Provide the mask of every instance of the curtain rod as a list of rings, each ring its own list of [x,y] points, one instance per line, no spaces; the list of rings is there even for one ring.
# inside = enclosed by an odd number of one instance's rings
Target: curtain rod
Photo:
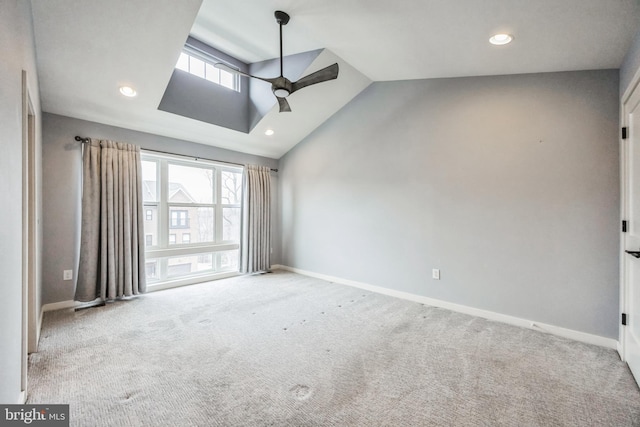
[[[199,159],[215,162],[233,165],[240,166],[246,166],[243,164],[238,163],[205,158],[201,157],[189,156],[182,155],[180,156],[191,157],[197,160],[201,160]],[[179,155],[181,154],[172,153],[164,151],[156,150],[151,149],[141,148],[142,150],[147,151],[163,154],[172,155]],[[75,136],[75,140],[83,143],[87,143],[90,139],[86,137]],[[278,168],[269,168],[273,172],[278,172]]]

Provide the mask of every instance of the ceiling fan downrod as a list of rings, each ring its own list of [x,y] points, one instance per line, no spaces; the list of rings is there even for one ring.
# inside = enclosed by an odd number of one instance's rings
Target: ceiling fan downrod
[[[279,25],[280,57],[280,77],[283,77],[283,39],[282,26],[287,24],[290,20],[290,16],[286,13],[282,11],[275,11],[274,13],[276,20]]]

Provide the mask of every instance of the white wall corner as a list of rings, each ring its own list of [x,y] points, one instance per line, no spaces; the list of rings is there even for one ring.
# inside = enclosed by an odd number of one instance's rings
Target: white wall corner
[[[313,272],[283,265],[272,265],[273,270],[285,270],[331,282],[351,286],[386,295],[466,314],[525,328],[543,332],[585,343],[620,351],[620,346],[617,340],[538,322],[490,311],[467,306],[382,287]]]

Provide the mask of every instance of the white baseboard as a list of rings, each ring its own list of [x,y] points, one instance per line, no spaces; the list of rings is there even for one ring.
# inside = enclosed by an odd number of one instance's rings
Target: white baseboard
[[[39,315],[37,328],[36,335],[36,351],[37,351],[39,344],[39,340],[40,340],[43,322],[44,314],[44,306],[41,306],[41,309]]]
[[[623,350],[623,343],[620,341],[616,341],[617,345],[616,348],[619,355],[622,361],[626,361],[625,358],[625,356]]]
[[[40,334],[42,327],[44,314],[45,310],[44,311],[44,306],[41,306],[40,314],[39,314],[37,330],[38,338],[40,335]]]
[[[491,320],[539,331],[586,343],[600,346],[616,350],[619,344],[617,340],[560,327],[490,311],[467,306],[409,293],[355,281],[299,269],[283,265],[273,265],[272,269],[280,269],[336,283],[350,286],[394,297],[421,303]]]
[[[77,306],[82,305],[81,303],[71,300],[67,300],[69,301],[63,301],[54,303],[44,304],[42,307],[42,312],[44,313],[50,311],[54,311],[63,309],[74,308]]]
[[[27,399],[27,395],[26,391],[21,391],[19,396],[18,399],[17,404],[25,404]]]
[[[212,276],[200,277],[195,277],[187,279],[165,282],[161,284],[153,285],[155,284],[147,285],[147,293],[159,291],[172,288],[208,282],[209,281],[239,276],[241,274],[237,272],[227,272],[225,273],[220,273]],[[102,303],[101,299],[99,298],[89,302],[81,302],[70,300],[42,305],[41,312],[54,311],[64,309],[95,306]],[[41,315],[40,326],[42,322],[42,317]]]
[[[59,310],[72,308],[85,307],[90,307],[102,302],[100,298],[97,298],[96,300],[88,302],[81,302],[70,300],[53,303],[46,304],[42,306],[42,312],[54,311]]]

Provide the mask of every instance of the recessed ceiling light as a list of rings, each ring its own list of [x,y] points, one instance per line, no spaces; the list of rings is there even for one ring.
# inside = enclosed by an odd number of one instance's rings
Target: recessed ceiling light
[[[121,94],[128,97],[132,97],[136,96],[137,93],[136,90],[129,86],[121,86],[120,89],[119,88]]]
[[[270,136],[274,134],[275,133],[274,130],[270,129],[268,129],[265,131],[265,135]]]
[[[491,44],[498,45],[504,45],[509,43],[513,40],[513,36],[509,34],[494,34],[489,40]]]

